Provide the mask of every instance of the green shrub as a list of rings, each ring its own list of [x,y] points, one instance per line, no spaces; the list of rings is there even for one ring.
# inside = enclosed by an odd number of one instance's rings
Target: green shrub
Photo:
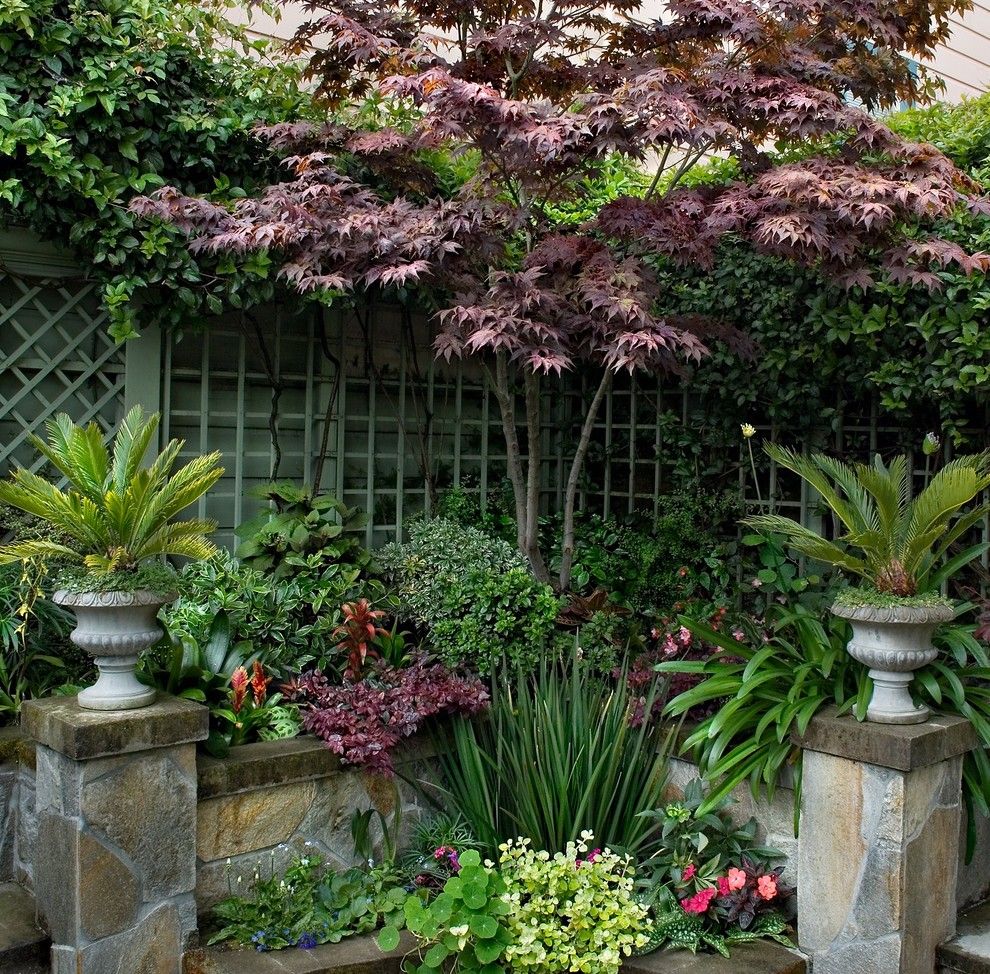
[[[450,666],[469,665],[486,674],[503,658],[519,669],[532,669],[554,637],[560,602],[550,587],[534,580],[524,560],[512,546],[477,529],[438,519],[413,524],[407,543],[387,545],[379,554],[379,561],[389,577],[399,605],[399,614],[422,628],[436,655]]]
[[[713,605],[726,602],[736,544],[726,539],[734,533],[734,522],[739,512],[738,497],[727,492],[711,493],[694,484],[692,489],[661,497],[657,519],[635,514],[627,520],[578,513],[576,525],[576,551],[571,583],[576,591],[591,591],[602,587],[612,599],[636,611],[661,615],[669,614],[680,603],[696,599]],[[556,551],[560,543],[552,538],[547,548]],[[549,531],[555,538],[556,524]]]
[[[266,665],[282,672],[296,671],[313,661],[322,662],[331,670],[342,669],[333,631],[341,619],[340,606],[358,593],[362,586],[341,575],[302,574],[292,578],[276,579],[242,566],[228,554],[222,553],[208,561],[187,565],[180,574],[181,597],[163,610],[162,617],[171,633],[202,645],[208,643],[210,627],[217,613],[222,610],[229,618],[232,642],[249,644],[251,653],[258,656]]]
[[[341,575],[347,583],[354,583],[361,575],[372,571],[372,558],[354,533],[367,522],[366,516],[329,495],[314,496],[308,487],[281,482],[268,485],[259,494],[275,507],[264,511],[237,528],[236,534],[242,540],[235,554],[244,566],[277,579],[297,577],[301,574]]]

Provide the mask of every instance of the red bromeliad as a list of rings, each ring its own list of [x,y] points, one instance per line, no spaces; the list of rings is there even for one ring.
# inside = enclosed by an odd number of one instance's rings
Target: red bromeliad
[[[252,677],[250,683],[253,695],[254,703],[256,707],[261,707],[266,700],[268,687],[274,677],[266,676],[263,666],[259,661],[255,660],[252,665]]]
[[[230,684],[231,688],[230,692],[231,706],[234,713],[237,714],[242,710],[246,696],[249,683],[247,670],[243,666],[239,666],[234,671],[231,677]]]
[[[166,188],[134,205],[139,212],[168,219],[192,235],[192,247],[219,253],[271,255],[283,280],[303,293],[404,296],[415,288],[420,305],[435,312],[437,353],[445,357],[481,356],[500,407],[516,510],[517,544],[541,579],[550,575],[537,543],[545,382],[578,365],[593,381],[567,474],[558,585],[568,588],[573,558],[575,499],[599,410],[617,371],[676,371],[720,341],[746,353],[749,343],[703,318],[666,314],[652,261],[657,257],[711,266],[720,240],[742,237],[759,250],[812,264],[846,285],[868,287],[878,277],[937,288],[940,268],[987,269],[990,260],[937,235],[937,221],[963,208],[987,212],[976,186],[933,147],[902,140],[869,112],[907,102],[925,102],[938,88],[922,64],[949,34],[951,16],[969,7],[968,0],[897,3],[877,0],[669,0],[655,16],[638,0],[494,3],[489,0],[313,0],[314,19],[300,28],[291,50],[308,56],[319,94],[332,106],[326,125],[284,124],[261,132],[286,157],[287,179],[229,207]],[[618,154],[653,174],[643,193],[612,199],[583,224],[554,220],[554,207],[587,201],[588,179]],[[683,185],[690,166],[712,154],[736,159],[740,181],[701,189]],[[452,188],[428,163],[438,158],[474,161],[471,174]],[[783,161],[766,150],[802,146],[799,161]],[[362,129],[355,107],[371,98],[373,122]],[[519,436],[515,388],[526,400]]]
[[[360,679],[367,657],[377,658],[378,654],[371,645],[377,636],[386,636],[388,631],[377,625],[377,621],[385,616],[383,611],[371,609],[370,603],[365,597],[352,603],[346,603],[341,606],[345,621],[332,632],[335,637],[342,637],[336,648],[347,653],[348,662],[344,677],[355,682]]]

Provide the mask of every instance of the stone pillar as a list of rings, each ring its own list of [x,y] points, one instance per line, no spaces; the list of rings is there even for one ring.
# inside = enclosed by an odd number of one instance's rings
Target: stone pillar
[[[812,720],[805,734],[795,740],[803,749],[803,761],[798,876],[798,936],[800,948],[811,957],[814,974],[933,974],[936,947],[953,935],[955,929],[958,852],[961,818],[961,775],[963,755],[977,744],[971,725],[961,718],[934,716],[927,723],[910,725],[866,724],[828,710]]]
[[[181,953],[196,930],[195,888],[197,776],[196,742],[207,737],[208,711],[197,703],[160,696],[157,703],[137,711],[101,712],[80,709],[74,696],[26,702],[21,713],[24,729],[36,741],[38,829],[34,870],[35,897],[52,936],[52,974],[180,974]]]

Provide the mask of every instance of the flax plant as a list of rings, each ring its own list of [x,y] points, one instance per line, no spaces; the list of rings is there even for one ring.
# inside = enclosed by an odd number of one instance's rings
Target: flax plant
[[[624,670],[614,679],[597,677],[576,653],[569,662],[545,660],[529,676],[504,673],[494,681],[489,715],[473,721],[461,720],[454,723],[452,747],[440,750],[446,795],[488,855],[496,857],[499,843],[521,835],[531,840],[535,848],[561,852],[583,830],[592,830],[602,846],[636,855],[656,837],[657,824],[642,813],[661,806],[676,727],[649,718],[658,708],[668,684],[660,677],[640,696],[629,689]]]

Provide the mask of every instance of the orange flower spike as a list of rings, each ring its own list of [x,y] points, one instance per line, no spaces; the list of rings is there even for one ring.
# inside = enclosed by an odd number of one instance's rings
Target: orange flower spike
[[[271,675],[266,677],[263,666],[256,659],[252,665],[253,672],[250,684],[253,694],[255,706],[260,707],[264,702],[267,696],[267,689],[272,679]]]
[[[232,708],[235,713],[239,713],[244,703],[248,685],[248,675],[247,671],[243,666],[239,666],[233,672],[230,683],[231,687],[230,697]]]

